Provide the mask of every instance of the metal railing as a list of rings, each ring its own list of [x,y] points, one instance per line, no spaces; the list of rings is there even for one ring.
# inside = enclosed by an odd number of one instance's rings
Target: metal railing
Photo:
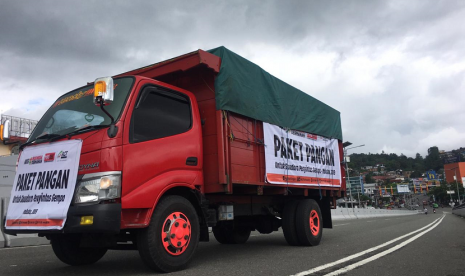
[[[452,210],[452,214],[460,216],[465,218],[465,203],[454,207]]]
[[[31,134],[38,122],[38,121],[34,120],[17,117],[2,114],[0,119],[2,125],[6,120],[10,120],[10,126],[9,130],[10,136],[14,136],[19,137],[28,138],[30,134]]]

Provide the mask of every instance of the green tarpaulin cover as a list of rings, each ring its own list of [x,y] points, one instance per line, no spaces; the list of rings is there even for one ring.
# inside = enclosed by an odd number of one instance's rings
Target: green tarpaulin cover
[[[221,58],[221,64],[220,71],[215,81],[216,105],[217,110],[226,110],[283,127],[298,130],[331,138],[336,138],[342,141],[342,133],[340,117],[340,112],[273,76],[255,64],[224,47],[219,47],[208,51]]]

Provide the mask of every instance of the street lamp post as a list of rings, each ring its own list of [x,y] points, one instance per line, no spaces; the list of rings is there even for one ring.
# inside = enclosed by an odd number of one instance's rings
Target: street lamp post
[[[458,196],[458,200],[459,202],[457,203],[461,204],[461,201],[459,191],[457,178],[456,173],[457,166],[456,168],[454,168],[455,179],[457,191]]]
[[[448,205],[452,204],[453,200],[452,197],[452,193],[450,187],[452,185],[448,184],[447,184],[449,189],[450,195],[450,204]]]
[[[347,182],[348,182],[350,186],[349,170],[348,172],[348,170],[347,155],[345,148],[344,151],[344,160],[346,167],[346,185],[347,187]],[[350,187],[349,192],[349,199],[351,202],[352,208],[353,210],[353,205],[351,191],[351,187]],[[347,201],[346,203],[346,209],[347,207]]]

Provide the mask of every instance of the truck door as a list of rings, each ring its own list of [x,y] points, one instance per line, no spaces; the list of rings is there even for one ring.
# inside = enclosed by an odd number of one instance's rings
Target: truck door
[[[200,127],[194,124],[200,116],[192,111],[197,109],[194,96],[153,84],[145,84],[141,88],[135,102],[132,105],[132,113],[125,123],[125,135],[128,139],[123,146],[123,165],[122,204],[123,208],[152,208],[161,191],[169,185],[192,185],[201,173],[201,155],[202,149]]]

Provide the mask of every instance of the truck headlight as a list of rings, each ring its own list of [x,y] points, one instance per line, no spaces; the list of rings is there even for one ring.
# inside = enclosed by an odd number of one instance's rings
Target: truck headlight
[[[121,172],[117,171],[113,171],[111,172],[105,172],[89,174],[84,175],[81,181],[77,183],[77,190],[74,202],[77,203],[81,203],[98,202],[102,200],[106,200],[119,198],[121,195]]]

